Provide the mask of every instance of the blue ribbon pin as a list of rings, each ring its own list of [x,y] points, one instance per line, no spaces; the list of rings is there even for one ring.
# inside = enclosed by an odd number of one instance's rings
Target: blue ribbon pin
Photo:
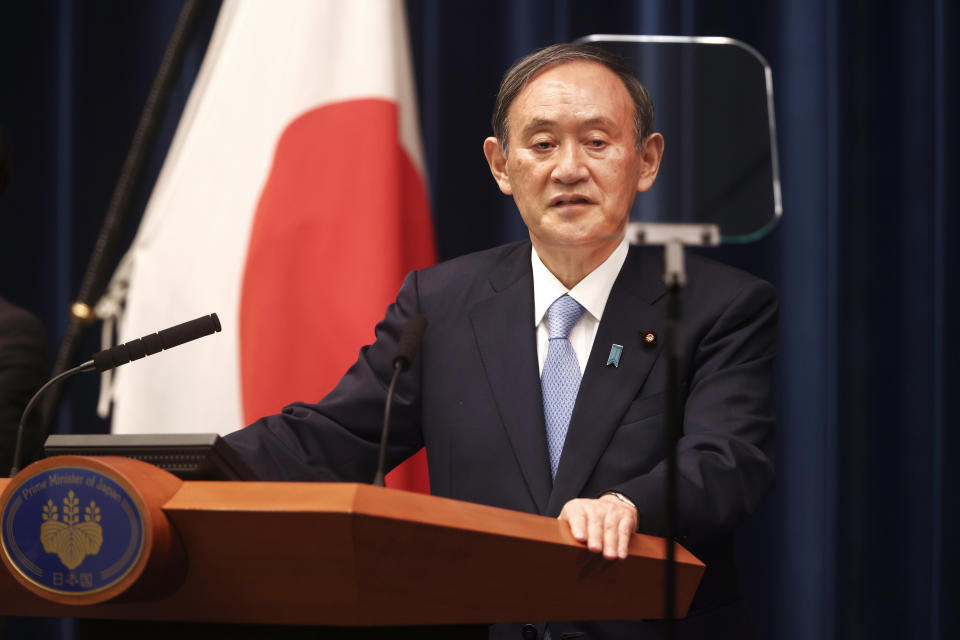
[[[618,367],[623,348],[623,346],[618,344],[612,344],[611,348],[606,365],[608,366],[613,365],[614,367]]]

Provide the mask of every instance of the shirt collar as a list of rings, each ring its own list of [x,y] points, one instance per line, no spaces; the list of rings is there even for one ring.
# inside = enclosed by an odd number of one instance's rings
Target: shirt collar
[[[628,243],[625,237],[606,260],[585,277],[569,291],[543,264],[535,248],[531,252],[535,307],[534,326],[539,326],[550,305],[559,297],[566,293],[576,300],[598,323],[601,318],[612,287],[625,261],[628,251]]]

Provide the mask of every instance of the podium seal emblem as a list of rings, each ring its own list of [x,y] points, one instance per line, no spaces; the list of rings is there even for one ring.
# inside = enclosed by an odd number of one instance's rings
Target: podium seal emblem
[[[137,503],[121,485],[108,475],[91,468],[67,466],[51,468],[34,474],[23,480],[15,479],[17,485],[2,507],[2,548],[13,567],[31,583],[48,592],[73,595],[95,593],[109,588],[125,578],[136,565],[144,551],[144,520]]]

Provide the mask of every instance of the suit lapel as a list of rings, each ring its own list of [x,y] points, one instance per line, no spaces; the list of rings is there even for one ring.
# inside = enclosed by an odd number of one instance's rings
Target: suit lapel
[[[553,488],[545,514],[556,515],[567,501],[578,496],[614,434],[626,409],[644,383],[662,348],[660,340],[652,346],[644,343],[642,334],[646,329],[662,336],[663,310],[652,305],[665,291],[661,281],[662,267],[649,251],[632,249],[612,289],[585,369]],[[618,367],[606,365],[612,344],[623,345]]]
[[[551,489],[551,484],[543,415],[533,319],[534,305],[529,243],[519,245],[492,274],[490,282],[495,294],[476,305],[471,311],[470,316],[484,368],[503,424],[531,495],[540,514],[546,509]]]

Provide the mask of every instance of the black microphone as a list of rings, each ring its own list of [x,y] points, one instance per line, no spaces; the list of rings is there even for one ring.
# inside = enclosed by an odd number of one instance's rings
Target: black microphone
[[[143,337],[99,352],[93,355],[92,360],[97,371],[102,372],[185,343],[221,331],[221,325],[216,313],[204,316],[195,319]]]
[[[127,363],[220,331],[221,327],[217,314],[213,313],[114,347],[98,352],[89,360],[78,366],[63,372],[48,381],[33,395],[23,412],[18,427],[12,466],[10,472],[11,478],[20,470],[22,442],[27,419],[37,400],[45,390],[57,382],[77,373],[96,370],[105,371]]]
[[[419,314],[415,314],[408,319],[402,331],[397,348],[397,352],[393,360],[394,372],[387,393],[378,459],[378,466],[373,482],[375,486],[385,486],[385,461],[393,394],[400,373],[407,370],[418,350],[428,324],[426,318]]]
[[[396,369],[399,365],[400,371],[407,371],[411,363],[419,348],[419,346],[428,324],[426,318],[419,314],[417,314],[409,318],[403,329],[400,339],[398,343],[397,352],[393,360],[393,364]]]

